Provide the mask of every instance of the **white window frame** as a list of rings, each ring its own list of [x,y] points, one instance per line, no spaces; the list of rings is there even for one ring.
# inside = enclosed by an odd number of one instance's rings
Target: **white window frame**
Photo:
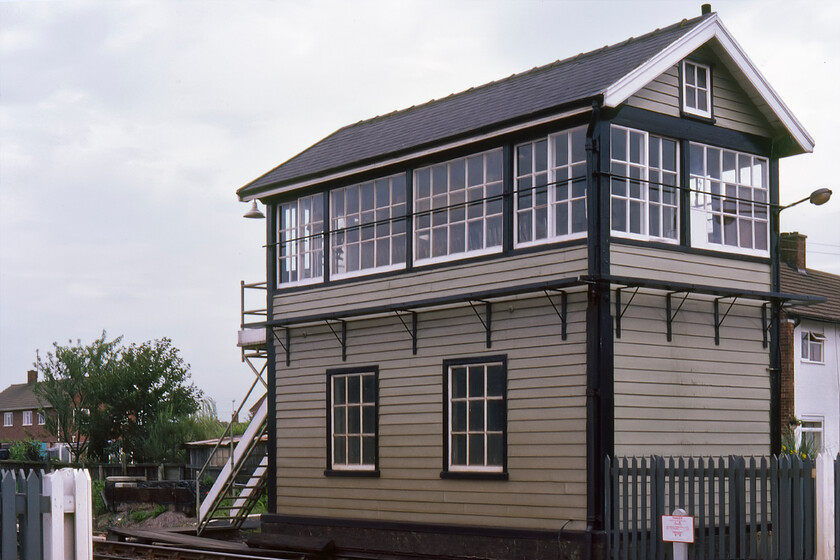
[[[446,418],[447,447],[446,468],[447,472],[464,473],[505,473],[507,458],[506,444],[507,440],[507,363],[505,359],[489,358],[485,360],[452,360],[445,362],[445,371],[447,387]],[[489,395],[487,388],[487,372],[490,367],[501,367],[502,385],[501,395]],[[483,459],[481,463],[470,463],[470,440],[472,436],[482,437],[483,447]],[[490,437],[501,438],[501,464],[489,464],[488,451]],[[482,403],[483,418],[481,429],[471,426],[470,403]],[[476,374],[480,369],[483,376],[483,394],[477,395],[470,394],[470,376]],[[490,429],[489,405],[492,401],[500,410],[502,427],[495,430]],[[459,436],[465,439],[464,463],[455,462],[454,452],[455,446],[454,439]],[[453,386],[453,373],[457,370],[465,370],[465,386],[463,394]],[[463,403],[463,426],[454,426],[455,407]]]
[[[413,263],[419,266],[502,252],[503,248],[504,232],[504,195],[503,188],[504,166],[502,147],[415,169],[413,173],[413,236]],[[471,237],[471,228],[481,233],[481,241],[478,247],[470,249]],[[440,239],[445,239],[447,249],[443,254],[435,255],[436,242]],[[481,178],[471,177],[470,169],[479,163],[477,158],[481,158]],[[452,251],[452,239],[463,242],[463,249]],[[498,162],[499,169],[490,169],[490,163]],[[494,238],[488,242],[491,233]]]
[[[328,399],[330,460],[329,469],[339,471],[356,471],[369,472],[377,470],[378,458],[378,370],[374,367],[348,370],[336,370],[328,371]],[[352,379],[358,379],[358,402],[350,402],[351,384]],[[364,454],[364,444],[366,439],[372,446],[373,459],[366,462]],[[358,413],[358,430],[350,428],[354,410]],[[351,460],[351,447],[358,452],[358,462]],[[336,389],[343,390],[343,396],[338,403]],[[358,448],[350,441],[358,437]],[[336,452],[341,444],[343,448],[340,453]],[[336,459],[343,456],[343,460]],[[368,411],[368,420],[365,419]]]
[[[3,422],[4,427],[11,427],[14,425],[13,422],[13,412],[4,412],[4,424]]]
[[[610,208],[611,234],[619,237],[675,244],[680,243],[680,165],[679,142],[669,138],[651,134],[646,131],[617,125],[611,125],[610,157],[612,177],[610,187]],[[665,141],[674,144],[674,169],[666,169],[663,165],[662,145]],[[671,211],[674,219],[673,236],[663,236],[667,210]],[[638,161],[632,161],[631,141],[634,137],[642,139]],[[650,148],[651,138],[658,141],[656,158],[660,163],[656,166],[651,166]],[[617,154],[617,145],[613,140],[616,133],[622,133],[625,138],[623,154]],[[639,209],[639,232],[630,231],[634,207]],[[624,229],[617,229],[615,217],[620,206],[623,213]],[[658,231],[651,234],[651,211],[657,212]],[[633,194],[632,189],[634,184],[638,184],[638,193]],[[667,193],[671,198],[670,202],[664,201]],[[623,187],[624,193],[616,192]]]
[[[557,241],[583,238],[587,235],[585,127],[577,127],[515,146],[514,197],[514,244],[516,248],[532,246]],[[558,212],[564,212],[567,233],[558,233]],[[520,227],[526,228],[528,224],[521,223],[526,215],[530,223],[529,239],[521,240]],[[539,214],[545,214],[545,232],[539,232]],[[573,231],[576,217],[580,218],[582,213],[583,227],[577,231]],[[563,157],[559,157],[559,142],[565,140]],[[530,150],[530,156],[524,153],[526,148]]]
[[[323,193],[319,192],[282,203],[277,205],[277,287],[284,287],[316,283],[324,280],[324,240]],[[290,276],[296,272],[296,278],[283,280],[284,266]]]
[[[820,416],[803,416],[800,419],[800,424],[797,430],[797,442],[798,446],[801,446],[803,440],[809,437],[807,434],[817,434],[819,444],[816,450],[818,453],[822,452],[825,440],[824,435],[824,417]]]
[[[402,269],[406,267],[407,227],[407,187],[404,173],[346,186],[330,191],[330,279],[338,279]],[[366,263],[366,250],[371,250],[371,263]],[[380,252],[387,249],[386,256]],[[365,203],[369,199],[369,208]]]
[[[801,360],[808,363],[821,364],[825,364],[825,348],[827,339],[824,333],[807,330],[803,330],[801,334]],[[814,358],[814,348],[819,348],[819,357]]]
[[[769,197],[769,160],[761,156],[694,142],[690,143],[690,204],[691,247],[762,257],[769,257],[770,216]],[[745,225],[750,234],[748,245],[745,240]],[[717,230],[720,240],[710,240]],[[755,247],[762,244],[765,248]]]
[[[38,424],[40,426],[42,426],[46,424],[46,418],[45,414],[39,411],[37,414]]]
[[[22,426],[31,426],[32,424],[32,411],[30,410],[25,410],[23,411],[22,412]]]
[[[692,115],[708,118],[712,118],[712,97],[711,70],[710,66],[692,60],[683,60],[681,73],[682,107],[683,112]],[[706,106],[705,110],[700,105],[701,98]]]

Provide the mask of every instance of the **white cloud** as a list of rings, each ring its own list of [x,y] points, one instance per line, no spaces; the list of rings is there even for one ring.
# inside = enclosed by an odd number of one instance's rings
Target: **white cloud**
[[[235,190],[340,127],[453,93],[699,15],[695,0],[672,2],[417,1],[297,2],[206,0],[108,2],[71,0],[66,2],[0,2],[0,387],[21,380],[38,347],[44,353],[53,341],[92,340],[104,329],[134,342],[169,335],[192,365],[195,381],[226,409],[232,380],[251,381],[234,344],[239,318],[239,280],[254,281],[264,278],[264,223],[240,219],[246,208],[235,201]],[[718,5],[723,21],[817,140],[816,154],[792,158],[782,163],[783,202],[829,180],[837,144],[837,118],[824,108],[825,97],[838,90],[838,6],[752,0]],[[835,200],[822,210],[804,205],[783,213],[784,220],[819,242],[838,243],[840,185]],[[836,267],[840,258],[815,259],[824,268]]]

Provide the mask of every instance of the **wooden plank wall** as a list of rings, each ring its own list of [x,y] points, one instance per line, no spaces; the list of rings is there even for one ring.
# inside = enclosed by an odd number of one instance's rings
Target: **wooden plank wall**
[[[769,262],[761,262],[745,261],[734,258],[721,257],[676,251],[668,251],[651,247],[630,246],[615,242],[611,244],[611,275],[637,277],[659,281],[678,282],[757,291],[771,291],[771,279]]]
[[[432,268],[417,268],[413,272],[375,278],[363,278],[355,281],[278,295],[274,301],[274,318],[291,318],[297,316],[407,302],[456,294],[463,294],[503,286],[512,286],[536,282],[543,280],[573,277],[587,273],[587,250],[585,244],[537,253],[528,253],[470,263],[456,262],[451,266]]]
[[[770,390],[769,379],[769,349],[762,346],[761,308],[755,303],[734,305],[720,328],[720,345],[715,345],[712,297],[695,295],[689,297],[674,320],[672,342],[666,340],[665,295],[639,292],[622,317],[621,339],[615,339],[615,428],[616,456],[688,456],[765,455],[769,453]],[[728,303],[721,302],[720,317],[727,311]]]
[[[347,361],[342,363],[339,343],[326,327],[302,327],[292,331],[292,363],[286,368],[284,353],[277,353],[277,513],[292,515],[560,530],[568,521],[567,529],[585,529],[586,490],[585,469],[585,327],[586,291],[569,293],[568,340],[561,340],[561,321],[543,294],[493,303],[492,349],[485,348],[485,330],[469,306],[419,313],[418,355],[412,356],[410,338],[395,316],[348,322]],[[444,359],[502,354],[508,356],[508,481],[441,480],[444,429],[442,363]],[[377,365],[379,369],[379,478],[326,477],[326,368]]]
[[[773,132],[770,125],[732,75],[724,66],[710,48],[702,47],[691,54],[701,61],[712,62],[713,112],[716,126],[762,136],[772,136]],[[679,68],[675,65],[627,100],[628,105],[680,118],[679,91]]]

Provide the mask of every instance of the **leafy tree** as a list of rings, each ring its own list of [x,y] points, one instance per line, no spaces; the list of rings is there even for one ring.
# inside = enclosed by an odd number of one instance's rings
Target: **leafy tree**
[[[184,362],[168,338],[136,344],[122,348],[119,366],[102,378],[100,388],[103,405],[100,417],[93,418],[110,440],[120,440],[124,450],[137,462],[162,460],[167,453],[150,453],[148,443],[152,437],[171,441],[177,431],[175,425],[182,422],[198,409],[202,392],[189,382],[189,365]],[[97,446],[90,451],[97,456],[102,456],[104,448],[98,441]]]
[[[47,361],[36,363],[44,378],[36,389],[45,401],[57,410],[55,426],[47,425],[47,429],[62,441],[79,442],[74,449],[75,459],[106,460],[110,451],[117,447],[138,462],[164,460],[176,453],[182,441],[175,441],[187,432],[180,425],[199,408],[200,391],[189,380],[189,365],[183,361],[170,339],[166,338],[127,346],[121,345],[121,337],[108,343],[104,333],[88,347],[80,345],[64,347],[54,344],[54,352],[48,354]],[[72,438],[61,436],[72,433]]]
[[[59,441],[69,444],[74,461],[78,462],[85,456],[91,440],[89,436],[91,432],[91,411],[97,411],[100,403],[100,394],[95,381],[117,366],[121,337],[107,342],[104,330],[102,335],[88,346],[83,346],[79,340],[74,346],[71,340],[66,347],[53,342],[53,351],[48,353],[45,360],[38,357],[35,365],[40,372],[43,380],[35,386],[35,393],[56,412],[53,414],[45,414],[45,429]]]

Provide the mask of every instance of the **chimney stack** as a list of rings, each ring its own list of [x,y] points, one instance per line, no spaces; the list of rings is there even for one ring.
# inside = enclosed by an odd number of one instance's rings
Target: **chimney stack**
[[[33,384],[37,382],[37,371],[35,370],[29,370],[27,373],[27,384]]]
[[[797,271],[805,271],[806,267],[806,236],[797,232],[781,233],[780,238],[780,255],[781,261]]]
[[[701,15],[706,15],[711,14],[712,10],[711,9],[711,4],[706,3],[708,4],[702,4],[701,7]]]

